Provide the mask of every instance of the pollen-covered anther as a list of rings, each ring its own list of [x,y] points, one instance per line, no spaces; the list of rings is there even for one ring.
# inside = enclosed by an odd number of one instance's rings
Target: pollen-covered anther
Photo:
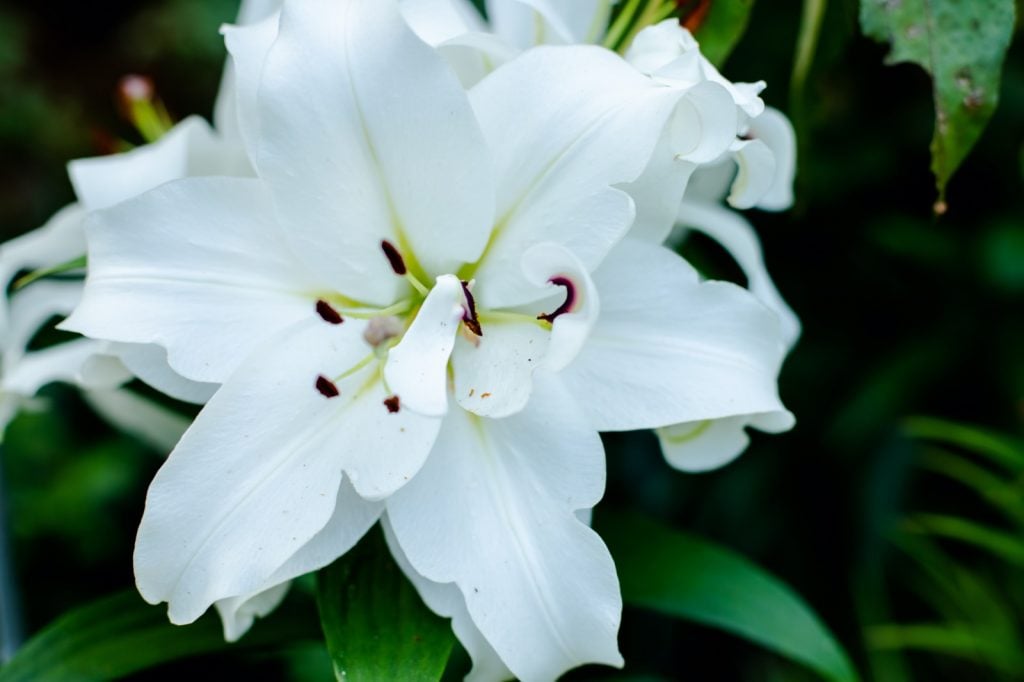
[[[389,413],[394,414],[400,412],[400,399],[398,395],[393,395],[386,398],[383,402]]]
[[[364,340],[371,346],[376,348],[390,340],[399,336],[404,332],[404,326],[402,322],[398,317],[386,315],[372,318],[369,322],[364,330],[363,335]]]
[[[462,286],[465,298],[465,304],[463,308],[464,313],[462,319],[463,324],[474,334],[479,337],[483,336],[482,329],[477,314],[474,297],[471,292],[471,282],[461,281]]]
[[[345,321],[341,314],[326,301],[321,299],[316,302],[316,311],[325,322],[336,325],[341,324]]]
[[[575,283],[567,277],[561,276],[556,276],[549,279],[549,283],[563,287],[566,291],[566,297],[563,303],[551,313],[543,313],[538,315],[537,319],[553,323],[555,319],[561,315],[572,311],[577,302],[578,295]]]
[[[333,398],[340,395],[340,391],[335,383],[323,375],[319,375],[316,380],[315,385],[317,390],[326,398]]]
[[[391,267],[396,275],[403,276],[407,274],[407,268],[404,260],[401,254],[395,246],[386,240],[382,240],[381,245],[383,251],[388,260]]]

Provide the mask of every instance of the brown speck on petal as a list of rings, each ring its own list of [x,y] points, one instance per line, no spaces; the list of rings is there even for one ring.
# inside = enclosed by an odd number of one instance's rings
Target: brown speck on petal
[[[481,394],[481,398],[484,399],[489,398],[492,394],[489,392],[485,392]]]
[[[381,245],[383,251],[395,273],[400,276],[404,276],[407,272],[407,268],[402,256],[395,246],[386,240],[382,240]]]
[[[321,299],[316,302],[316,311],[325,322],[336,325],[343,323],[344,319],[341,314],[330,305],[327,301]]]
[[[400,400],[398,395],[392,395],[384,400],[383,403],[386,407],[389,413],[398,413],[400,409]]]
[[[317,390],[326,398],[333,398],[339,396],[340,392],[335,383],[322,375],[319,375],[316,380],[315,385]]]

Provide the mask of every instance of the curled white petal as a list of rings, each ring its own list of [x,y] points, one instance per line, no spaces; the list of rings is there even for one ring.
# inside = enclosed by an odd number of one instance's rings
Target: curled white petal
[[[461,282],[451,274],[439,277],[400,343],[389,351],[384,373],[388,386],[401,399],[401,404],[416,412],[428,416],[443,416],[447,410],[447,364],[455,343],[455,337],[464,314],[464,295]]]

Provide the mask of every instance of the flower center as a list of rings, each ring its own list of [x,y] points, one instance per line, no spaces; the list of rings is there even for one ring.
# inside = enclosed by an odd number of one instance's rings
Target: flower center
[[[361,304],[337,294],[327,295],[316,300],[315,313],[328,325],[344,325],[348,319],[366,320],[361,336],[371,349],[367,355],[337,376],[317,375],[313,386],[325,399],[332,399],[346,394],[350,398],[382,385],[387,396],[382,402],[389,413],[398,413],[404,403],[389,382],[406,394],[407,404],[417,411],[421,410],[424,386],[444,386],[444,374],[439,374],[453,350],[454,337],[457,333],[474,346],[480,345],[484,336],[484,325],[501,322],[537,325],[550,332],[557,317],[574,311],[579,304],[580,292],[572,277],[559,274],[548,279],[548,283],[564,289],[565,298],[554,310],[537,314],[520,310],[478,310],[473,291],[475,282],[458,279],[453,275],[439,275],[430,287],[414,273],[427,277],[421,268],[410,268],[402,251],[391,242],[382,239],[381,250],[392,272],[408,281],[411,289],[402,300],[382,308]],[[410,382],[398,378],[411,367],[415,376],[429,376],[434,384],[424,384],[420,378]],[[424,410],[438,409],[435,398]],[[420,365],[435,368],[421,375]]]

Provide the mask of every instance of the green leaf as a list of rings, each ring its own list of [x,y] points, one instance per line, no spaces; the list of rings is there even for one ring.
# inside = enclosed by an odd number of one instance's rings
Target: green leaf
[[[931,145],[933,169],[939,194],[936,212],[944,211],[945,186],[980,136],[997,106],[1002,66],[1011,39],[1015,18],[1014,0],[861,0],[860,19],[862,29],[867,36],[892,45],[888,63],[912,62],[921,66],[932,76],[936,121]]]
[[[26,643],[0,671],[0,682],[88,682],[121,679],[128,675],[172,661],[233,648],[278,644],[314,635],[312,613],[283,607],[265,622],[258,622],[252,631],[235,646],[225,642],[218,618],[211,614],[188,626],[170,625],[164,608],[147,605],[135,591],[108,597],[65,614]]]
[[[827,0],[804,0],[799,34],[796,45],[794,64],[791,76],[791,88],[793,101],[799,101],[802,97],[807,78],[813,63],[819,40],[827,6]]]
[[[954,657],[989,665],[1007,674],[1017,675],[1024,670],[1024,658],[1017,649],[1007,647],[1003,642],[995,641],[980,635],[970,624],[924,624],[902,625],[886,624],[867,627],[865,632],[868,646],[880,650],[917,650]]]
[[[697,29],[695,35],[700,44],[701,53],[717,67],[721,68],[733,51],[746,30],[751,12],[754,4],[754,0],[711,0],[704,20]]]
[[[455,639],[448,623],[431,612],[395,564],[379,532],[373,530],[355,548],[318,574],[318,603],[322,627],[337,678],[349,682],[368,680],[435,681],[441,679]]]
[[[938,514],[917,514],[905,520],[904,529],[909,532],[925,533],[938,537],[959,541],[987,551],[1006,562],[1019,567],[1024,567],[1024,539],[1016,535],[1000,530],[987,527],[969,520],[958,517]]]
[[[1015,439],[974,426],[927,417],[914,417],[906,420],[904,424],[906,433],[913,438],[936,441],[960,447],[966,450],[986,457],[995,463],[1004,467],[1009,473],[1016,474],[1024,471],[1024,444]]]
[[[1024,503],[1019,486],[1013,480],[1007,481],[964,457],[933,446],[926,450],[921,458],[921,465],[923,469],[936,473],[973,490],[982,498],[1018,525],[1024,529]]]
[[[834,682],[857,681],[858,676],[842,648],[807,604],[785,584],[735,553],[696,537],[681,534],[643,517],[635,515],[610,515],[606,513],[599,517],[599,530],[615,556],[625,602],[721,629],[747,639],[796,662],[803,664]]]

